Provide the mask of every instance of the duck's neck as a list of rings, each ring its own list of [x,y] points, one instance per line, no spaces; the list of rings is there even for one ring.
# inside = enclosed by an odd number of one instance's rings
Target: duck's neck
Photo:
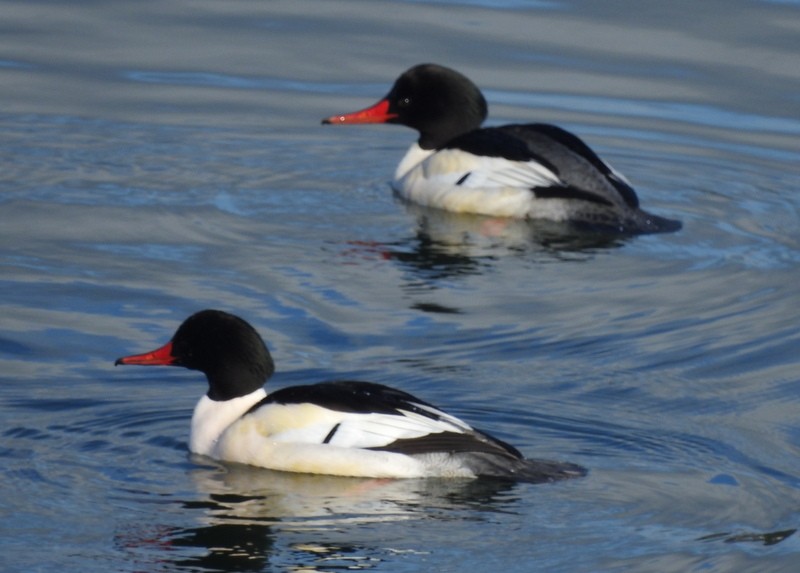
[[[262,387],[249,394],[235,398],[220,401],[211,399],[208,395],[204,395],[198,402],[195,407],[191,423],[190,446],[190,452],[202,455],[212,456],[218,440],[227,428],[242,416],[254,405],[267,396],[266,392]]]
[[[397,181],[413,168],[432,154],[435,150],[428,150],[421,148],[418,143],[414,143],[410,147],[396,169],[394,180]]]

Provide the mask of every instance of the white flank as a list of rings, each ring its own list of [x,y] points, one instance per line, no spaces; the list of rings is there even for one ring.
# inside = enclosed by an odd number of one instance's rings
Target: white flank
[[[445,431],[462,433],[471,429],[466,423],[435,408],[416,405],[442,417],[440,421],[404,410],[401,415],[373,413],[363,414],[331,410],[314,404],[268,404],[247,415],[247,411],[266,396],[266,391],[260,389],[250,395],[222,402],[214,401],[204,395],[197,404],[192,421],[190,451],[217,459],[284,471],[346,476],[401,478],[435,476],[451,476],[474,477],[473,473],[446,453],[415,456],[365,449],[386,446],[400,439],[411,439]]]
[[[393,187],[404,199],[418,204],[454,212],[471,213],[515,218],[542,217],[554,220],[565,220],[569,218],[568,203],[560,199],[537,199],[530,189],[560,185],[561,181],[557,175],[536,161],[513,161],[498,157],[484,157],[456,149],[446,149],[435,152],[423,150],[415,143],[409,149],[396,171]]]

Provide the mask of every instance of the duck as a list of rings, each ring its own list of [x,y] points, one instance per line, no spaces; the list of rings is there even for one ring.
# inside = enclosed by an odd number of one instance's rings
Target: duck
[[[437,64],[428,63],[414,66],[400,75],[386,96],[373,105],[358,111],[330,116],[322,120],[323,124],[335,125],[379,123],[400,124],[416,130],[420,137],[410,147],[396,169],[391,185],[398,196],[408,202],[453,212],[523,219],[541,219],[568,223],[591,229],[629,234],[674,232],[681,228],[681,222],[648,213],[640,208],[638,196],[626,178],[604,161],[579,137],[557,126],[544,123],[514,124],[481,128],[488,115],[488,105],[479,88],[468,78],[457,71]]]
[[[194,313],[181,323],[171,339],[157,350],[118,358],[114,365],[156,365],[179,366],[204,373],[209,389],[198,401],[192,414],[189,448],[192,453],[222,461],[296,473],[369,478],[494,478],[539,483],[584,476],[585,468],[569,462],[526,459],[515,447],[467,424],[460,419],[404,391],[373,382],[350,380],[337,380],[287,387],[267,393],[263,386],[276,370],[270,352],[258,332],[244,319],[220,310],[208,309]]]

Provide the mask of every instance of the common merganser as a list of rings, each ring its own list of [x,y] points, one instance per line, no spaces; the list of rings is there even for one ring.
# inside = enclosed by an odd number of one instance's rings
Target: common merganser
[[[623,233],[673,232],[681,228],[681,222],[653,215],[640,209],[637,195],[626,179],[602,160],[577,136],[557,126],[546,124],[519,124],[480,128],[487,115],[487,103],[479,88],[460,72],[435,64],[423,64],[412,67],[401,75],[385,97],[372,106],[356,112],[331,116],[321,121],[325,124],[398,123],[417,130],[420,138],[409,149],[396,170],[392,186],[401,198],[411,202],[448,211],[528,219],[545,219],[582,224]]]
[[[169,342],[152,352],[119,358],[114,364],[173,365],[204,372],[210,389],[196,404],[191,424],[190,451],[217,459],[290,472],[377,478],[470,477],[486,476],[532,482],[547,482],[586,475],[586,470],[572,463],[525,459],[515,447],[473,428],[461,420],[405,392],[375,383],[343,380],[284,388],[268,394],[262,386],[274,371],[274,363],[264,341],[250,324],[238,317],[218,310],[202,310],[183,321]]]

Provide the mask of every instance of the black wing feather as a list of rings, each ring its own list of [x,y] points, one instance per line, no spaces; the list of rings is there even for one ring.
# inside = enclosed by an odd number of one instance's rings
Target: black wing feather
[[[560,165],[566,174],[571,172],[570,162],[574,164],[576,155],[589,163],[605,181],[617,191],[625,204],[632,208],[639,207],[639,200],[633,188],[615,174],[585,142],[575,135],[557,126],[549,124],[512,124],[502,126],[477,129],[457,137],[446,144],[443,149],[459,149],[472,154],[490,157],[499,157],[512,161],[536,161],[563,180],[567,177],[562,175]],[[547,188],[532,188],[537,197],[575,199],[611,205],[609,201],[595,193],[564,181],[564,185],[557,185]]]
[[[406,411],[435,420],[444,419],[436,413],[437,408],[403,391],[376,383],[344,380],[289,387],[278,390],[270,394],[249,410],[253,411],[261,406],[272,403],[281,404],[311,403],[337,411],[362,414],[375,413],[403,416]],[[513,446],[480,431],[473,429],[465,433],[449,432],[432,433],[418,438],[402,439],[374,449],[407,454],[416,454],[442,452],[481,452],[504,456],[515,459],[522,459],[522,454]],[[329,441],[337,428],[333,428],[324,442]]]
[[[519,134],[506,128],[515,126],[503,126],[477,129],[459,136],[447,143],[442,149],[457,149],[479,156],[498,157],[512,161],[529,161],[534,160],[539,162],[558,176],[558,168],[544,157],[534,151]]]
[[[437,420],[442,418],[422,406],[435,409],[435,407],[403,391],[383,385],[371,382],[340,380],[306,385],[294,386],[273,392],[251,408],[250,412],[263,405],[272,403],[283,404],[311,403],[337,411],[355,413],[375,413],[401,415],[400,409]]]
[[[523,459],[522,455],[517,449],[510,445],[480,432],[472,433],[439,432],[418,438],[397,440],[385,446],[368,448],[374,450],[387,451],[409,455],[444,452],[451,453],[474,453],[479,452],[507,457],[513,459]]]
[[[530,140],[532,146],[538,137],[543,135],[563,146],[573,153],[583,158],[599,171],[605,178],[620,194],[627,205],[636,209],[639,205],[638,197],[632,187],[617,177],[605,162],[582,140],[577,136],[557,126],[549,124],[515,124],[504,126],[500,129],[506,129],[511,133],[522,139]]]
[[[582,200],[609,206],[613,205],[610,201],[594,193],[588,192],[581,189],[565,185],[557,185],[546,187],[535,187],[531,189],[534,194],[537,198],[554,198]]]

